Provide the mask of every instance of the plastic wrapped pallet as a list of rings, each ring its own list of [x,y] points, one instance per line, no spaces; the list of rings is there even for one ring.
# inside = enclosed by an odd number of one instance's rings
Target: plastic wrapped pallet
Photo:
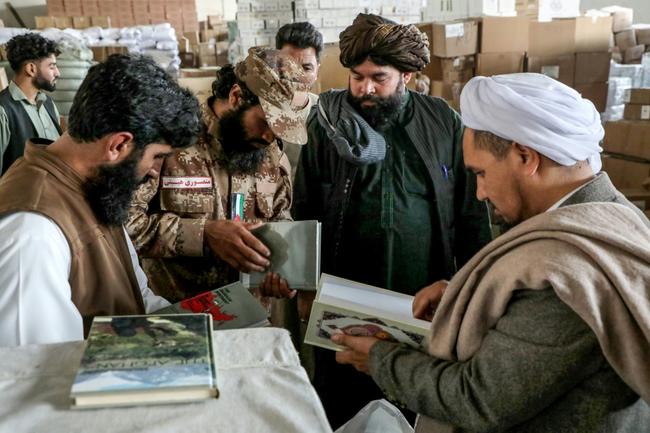
[[[642,86],[640,87],[650,88],[650,52],[643,54],[642,61],[643,77]]]
[[[610,65],[610,77],[626,77],[631,79],[632,83],[632,87],[636,88],[638,87],[642,87],[643,81],[643,66],[640,64],[620,64],[613,62]]]

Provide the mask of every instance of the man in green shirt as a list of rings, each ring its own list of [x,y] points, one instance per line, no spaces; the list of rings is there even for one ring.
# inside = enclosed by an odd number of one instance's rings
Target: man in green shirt
[[[22,156],[26,140],[33,138],[42,138],[56,140],[62,132],[59,122],[59,113],[51,98],[42,91],[55,91],[56,80],[60,74],[56,64],[56,56],[60,53],[54,42],[34,33],[29,33],[13,37],[7,44],[7,56],[15,75],[9,86],[0,93],[0,170],[0,174],[4,173],[15,160]]]
[[[317,219],[323,222],[322,266],[323,272],[411,295],[439,279],[448,279],[477,251],[490,240],[487,207],[475,198],[475,177],[464,170],[462,151],[463,126],[457,113],[442,100],[406,90],[405,86],[415,72],[421,70],[429,61],[428,39],[414,26],[398,25],[379,16],[360,14],[351,26],[340,34],[341,63],[350,69],[349,89],[333,90],[322,94],[308,121],[308,144],[303,148],[295,182],[293,214],[295,219]],[[333,352],[317,349],[314,381],[333,428],[345,422],[370,400],[381,397],[381,392],[368,378],[349,367],[336,365]]]

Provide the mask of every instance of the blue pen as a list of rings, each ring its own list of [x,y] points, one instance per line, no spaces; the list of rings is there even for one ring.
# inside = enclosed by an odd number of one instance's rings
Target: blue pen
[[[446,165],[442,164],[442,169],[443,175],[446,180],[448,180],[449,174],[449,173],[448,169]]]

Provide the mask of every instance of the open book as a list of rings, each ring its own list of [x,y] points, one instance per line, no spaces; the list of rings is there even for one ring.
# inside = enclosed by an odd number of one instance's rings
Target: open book
[[[301,221],[269,222],[251,232],[264,243],[271,252],[270,260],[271,264],[267,272],[274,272],[279,274],[282,278],[286,279],[291,289],[308,290],[316,290],[318,286],[318,280],[320,272],[321,223],[315,220]],[[246,288],[257,288],[265,278],[266,273],[253,272],[249,274],[245,273],[240,273],[240,280]]]
[[[239,282],[235,282],[211,291],[205,292],[154,312],[153,314],[174,314],[203,313],[212,315],[214,329],[219,330],[266,326],[270,324],[268,320],[268,313],[258,300]]]
[[[372,336],[386,340],[405,343],[416,348],[424,347],[430,326],[430,322],[414,318],[412,314],[413,297],[403,294],[355,282],[326,274],[322,274],[318,291],[313,304],[305,337],[305,343],[335,350],[343,349],[329,340],[333,334],[338,333],[359,336]]]
[[[218,397],[213,349],[211,316],[203,314],[184,315],[147,315],[94,317],[80,367],[71,389],[72,408],[87,408],[187,402]]]

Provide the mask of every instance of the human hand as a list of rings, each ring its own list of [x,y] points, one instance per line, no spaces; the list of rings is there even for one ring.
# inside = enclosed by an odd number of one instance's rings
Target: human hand
[[[449,282],[446,280],[440,280],[422,289],[415,295],[412,306],[413,316],[420,319],[431,321],[435,311]]]
[[[298,315],[301,322],[307,322],[309,318],[316,293],[316,291],[312,290],[304,290],[299,292],[297,301],[297,305]]]
[[[283,279],[278,273],[270,272],[266,274],[264,279],[258,288],[259,292],[262,296],[280,298],[293,298],[297,292],[289,287],[287,280]]]
[[[369,374],[369,353],[372,347],[380,340],[374,337],[361,337],[349,336],[341,333],[333,335],[330,339],[335,343],[347,347],[347,349],[343,351],[337,352],[335,356],[338,363],[351,365],[359,371]]]
[[[210,220],[206,222],[204,229],[204,238],[207,245],[216,255],[238,271],[247,272],[255,271],[263,273],[270,264],[268,259],[270,252],[266,246],[249,231],[262,225],[262,223],[245,223],[240,221],[222,220]]]

